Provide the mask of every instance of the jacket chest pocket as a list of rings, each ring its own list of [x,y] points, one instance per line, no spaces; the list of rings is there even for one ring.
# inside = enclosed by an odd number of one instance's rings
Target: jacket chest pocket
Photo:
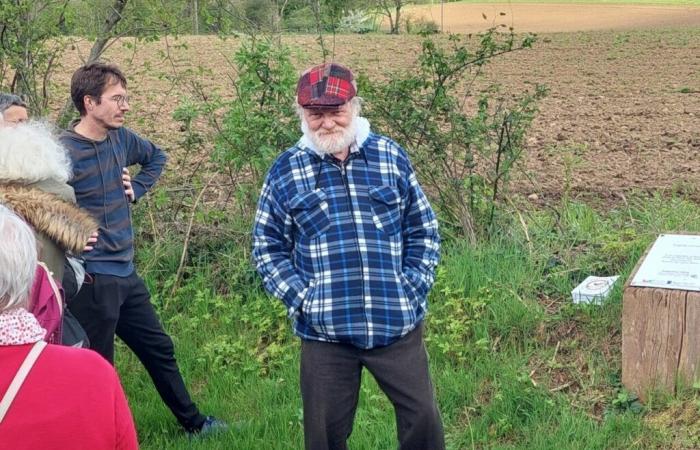
[[[369,195],[373,212],[373,220],[376,227],[389,235],[393,235],[401,230],[401,208],[400,210],[401,197],[398,189],[389,186],[370,187]]]
[[[289,209],[294,222],[303,235],[308,238],[313,238],[318,236],[326,231],[330,225],[328,210],[328,205],[325,192],[321,189],[316,189],[298,194],[291,199],[289,203]]]

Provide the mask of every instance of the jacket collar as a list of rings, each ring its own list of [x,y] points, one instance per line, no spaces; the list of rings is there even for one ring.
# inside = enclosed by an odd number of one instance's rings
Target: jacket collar
[[[33,187],[11,184],[0,184],[0,204],[9,208],[19,215],[37,231],[44,234],[61,248],[77,254],[81,253],[92,232],[98,230],[98,225],[90,215],[73,204],[65,201],[56,195]]]
[[[35,316],[22,307],[16,308],[0,313],[0,329],[4,331],[0,335],[0,346],[21,345],[31,344],[42,340],[46,334],[46,330],[42,328]]]

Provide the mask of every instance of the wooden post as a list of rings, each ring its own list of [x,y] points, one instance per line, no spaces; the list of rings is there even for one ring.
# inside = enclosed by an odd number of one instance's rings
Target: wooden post
[[[673,393],[679,383],[689,385],[699,378],[700,354],[700,292],[680,290],[629,286],[646,254],[638,264],[626,284],[623,293],[622,330],[622,383],[629,390],[636,393],[643,402],[651,389]]]

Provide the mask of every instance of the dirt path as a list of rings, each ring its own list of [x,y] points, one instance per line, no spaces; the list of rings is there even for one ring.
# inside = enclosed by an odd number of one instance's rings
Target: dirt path
[[[538,33],[609,30],[654,29],[676,26],[693,26],[700,27],[700,6],[662,6],[616,5],[548,4],[480,4],[446,3],[442,5],[428,5],[406,8],[406,15],[415,18],[422,17],[443,26],[445,32],[468,33],[482,31],[485,27],[503,24],[514,27],[517,32],[533,32]]]

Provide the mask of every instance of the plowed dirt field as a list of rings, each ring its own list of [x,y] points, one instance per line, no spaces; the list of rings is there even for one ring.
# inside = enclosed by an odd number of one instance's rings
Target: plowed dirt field
[[[700,26],[700,5],[679,6],[661,5],[618,5],[604,4],[588,5],[584,4],[516,3],[504,4],[492,3],[479,4],[465,3],[447,3],[443,4],[407,6],[404,14],[414,20],[432,20],[445,32],[460,33],[471,33],[480,31],[486,26],[494,24],[505,24],[513,27],[517,30],[538,33],[607,30],[655,29],[667,27],[686,26]]]
[[[502,22],[515,25],[517,31],[539,31],[539,39],[533,49],[506,55],[488,67],[486,78],[501,84],[503,91],[517,93],[538,83],[548,86],[549,94],[541,103],[540,111],[528,134],[526,157],[517,175],[514,187],[521,195],[537,194],[540,199],[560,196],[565,185],[574,194],[608,197],[612,194],[634,190],[696,190],[700,183],[700,7],[647,7],[644,20],[635,15],[640,6],[615,7],[625,11],[611,21],[603,14],[575,12],[574,6],[513,4],[499,8],[492,5],[482,5],[487,18],[503,9],[507,15],[497,17]],[[191,36],[128,47],[116,42],[107,53],[105,58],[121,65],[130,76],[129,89],[133,99],[128,125],[167,147],[175,148],[182,135],[171,114],[181,98],[192,94],[193,81],[199,83],[207,93],[217,92],[226,97],[232,96],[230,77],[236,77],[230,60],[241,39]],[[335,53],[335,59],[370,77],[384,77],[393,71],[410,68],[419,53],[421,38],[416,35],[340,35],[326,38]],[[282,39],[293,48],[295,64],[300,70],[320,60],[321,53],[314,36],[288,35]],[[89,51],[89,42],[77,42],[74,48],[63,57],[58,89],[65,93],[70,74]],[[548,24],[526,27],[521,8],[526,8],[540,22],[548,18]],[[560,32],[568,16],[579,28],[598,30]],[[479,14],[483,30],[491,23]],[[55,108],[64,101],[56,94]],[[650,26],[650,15],[660,20]],[[666,10],[676,11],[672,21]],[[202,72],[185,72],[200,67]]]

